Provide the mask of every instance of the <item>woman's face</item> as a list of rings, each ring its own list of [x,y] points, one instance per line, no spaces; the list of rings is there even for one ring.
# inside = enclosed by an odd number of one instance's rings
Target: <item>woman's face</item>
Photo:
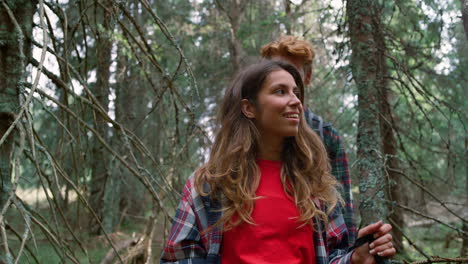
[[[302,105],[300,101],[300,90],[296,85],[295,81],[291,74],[284,70],[277,70],[268,75],[259,92],[257,98],[257,105],[254,112],[255,116],[255,123],[263,138],[283,140],[286,137],[296,136],[298,132],[299,124],[302,112]]]

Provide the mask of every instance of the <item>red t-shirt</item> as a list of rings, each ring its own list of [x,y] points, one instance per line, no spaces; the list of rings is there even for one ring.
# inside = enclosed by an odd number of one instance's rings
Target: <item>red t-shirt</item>
[[[287,196],[283,188],[283,185],[280,179],[281,162],[277,161],[262,160],[258,160],[257,163],[260,169],[261,175],[261,180],[255,195],[264,197],[255,201],[255,206],[251,216],[256,225],[252,225],[244,222],[230,230],[223,233],[223,238],[221,252],[221,264],[270,264],[274,263],[303,264],[308,264],[315,263],[315,254],[313,240],[313,230],[312,225],[308,224],[300,228],[297,228],[303,223],[298,221],[300,213],[295,204],[293,198]]]

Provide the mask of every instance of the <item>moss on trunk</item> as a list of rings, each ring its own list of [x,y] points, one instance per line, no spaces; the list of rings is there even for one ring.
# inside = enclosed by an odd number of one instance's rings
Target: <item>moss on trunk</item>
[[[375,37],[375,24],[379,22],[374,20],[380,19],[380,14],[377,13],[379,9],[377,2],[370,0],[351,0],[347,2],[347,11],[350,30],[352,53],[351,63],[353,76],[358,89],[358,104],[359,116],[357,141],[358,149],[357,157],[358,159],[357,164],[359,171],[359,175],[360,203],[359,208],[362,220],[364,224],[386,219],[388,214],[388,210],[385,200],[385,189],[386,181],[383,172],[383,159],[381,143],[381,130],[379,120],[379,93],[378,89],[379,81],[382,77],[382,73],[379,69],[378,49]]]
[[[31,54],[30,50],[31,46],[29,42],[24,40],[30,39],[32,34],[33,16],[36,10],[36,1],[26,0],[19,0],[2,1],[0,5],[0,138],[3,138],[8,129],[14,120],[20,108],[19,95],[24,87],[25,77],[25,69],[28,58]],[[14,143],[15,131],[13,130],[0,146],[0,208],[3,208],[11,190],[11,161]],[[9,10],[4,6],[6,5]]]

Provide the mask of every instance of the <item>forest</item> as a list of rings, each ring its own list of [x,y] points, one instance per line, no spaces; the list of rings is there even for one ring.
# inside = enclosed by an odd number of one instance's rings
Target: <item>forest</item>
[[[311,83],[306,89],[305,103],[340,132],[348,156],[357,226],[381,219],[393,226],[393,242],[397,251],[394,263],[468,263],[468,171],[467,102],[463,99],[468,93],[468,0],[321,0],[0,0],[0,263],[158,263],[184,185],[188,177],[207,160],[216,130],[215,121],[219,103],[234,74],[246,66],[259,61],[261,46],[283,35],[294,35],[312,43],[316,54]]]

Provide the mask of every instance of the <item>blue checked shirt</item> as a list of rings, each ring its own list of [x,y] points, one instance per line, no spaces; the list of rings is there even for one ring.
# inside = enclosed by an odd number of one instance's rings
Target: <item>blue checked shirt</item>
[[[323,121],[322,117],[315,115],[309,108],[305,112],[305,118],[311,128],[320,135],[328,153],[329,158],[333,175],[341,185],[338,189],[345,203],[344,207],[342,208],[342,212],[348,231],[348,236],[349,248],[353,245],[357,236],[357,232],[355,224],[355,217],[352,194],[351,191],[351,181],[346,154],[341,139],[337,130],[332,127],[330,123]]]

